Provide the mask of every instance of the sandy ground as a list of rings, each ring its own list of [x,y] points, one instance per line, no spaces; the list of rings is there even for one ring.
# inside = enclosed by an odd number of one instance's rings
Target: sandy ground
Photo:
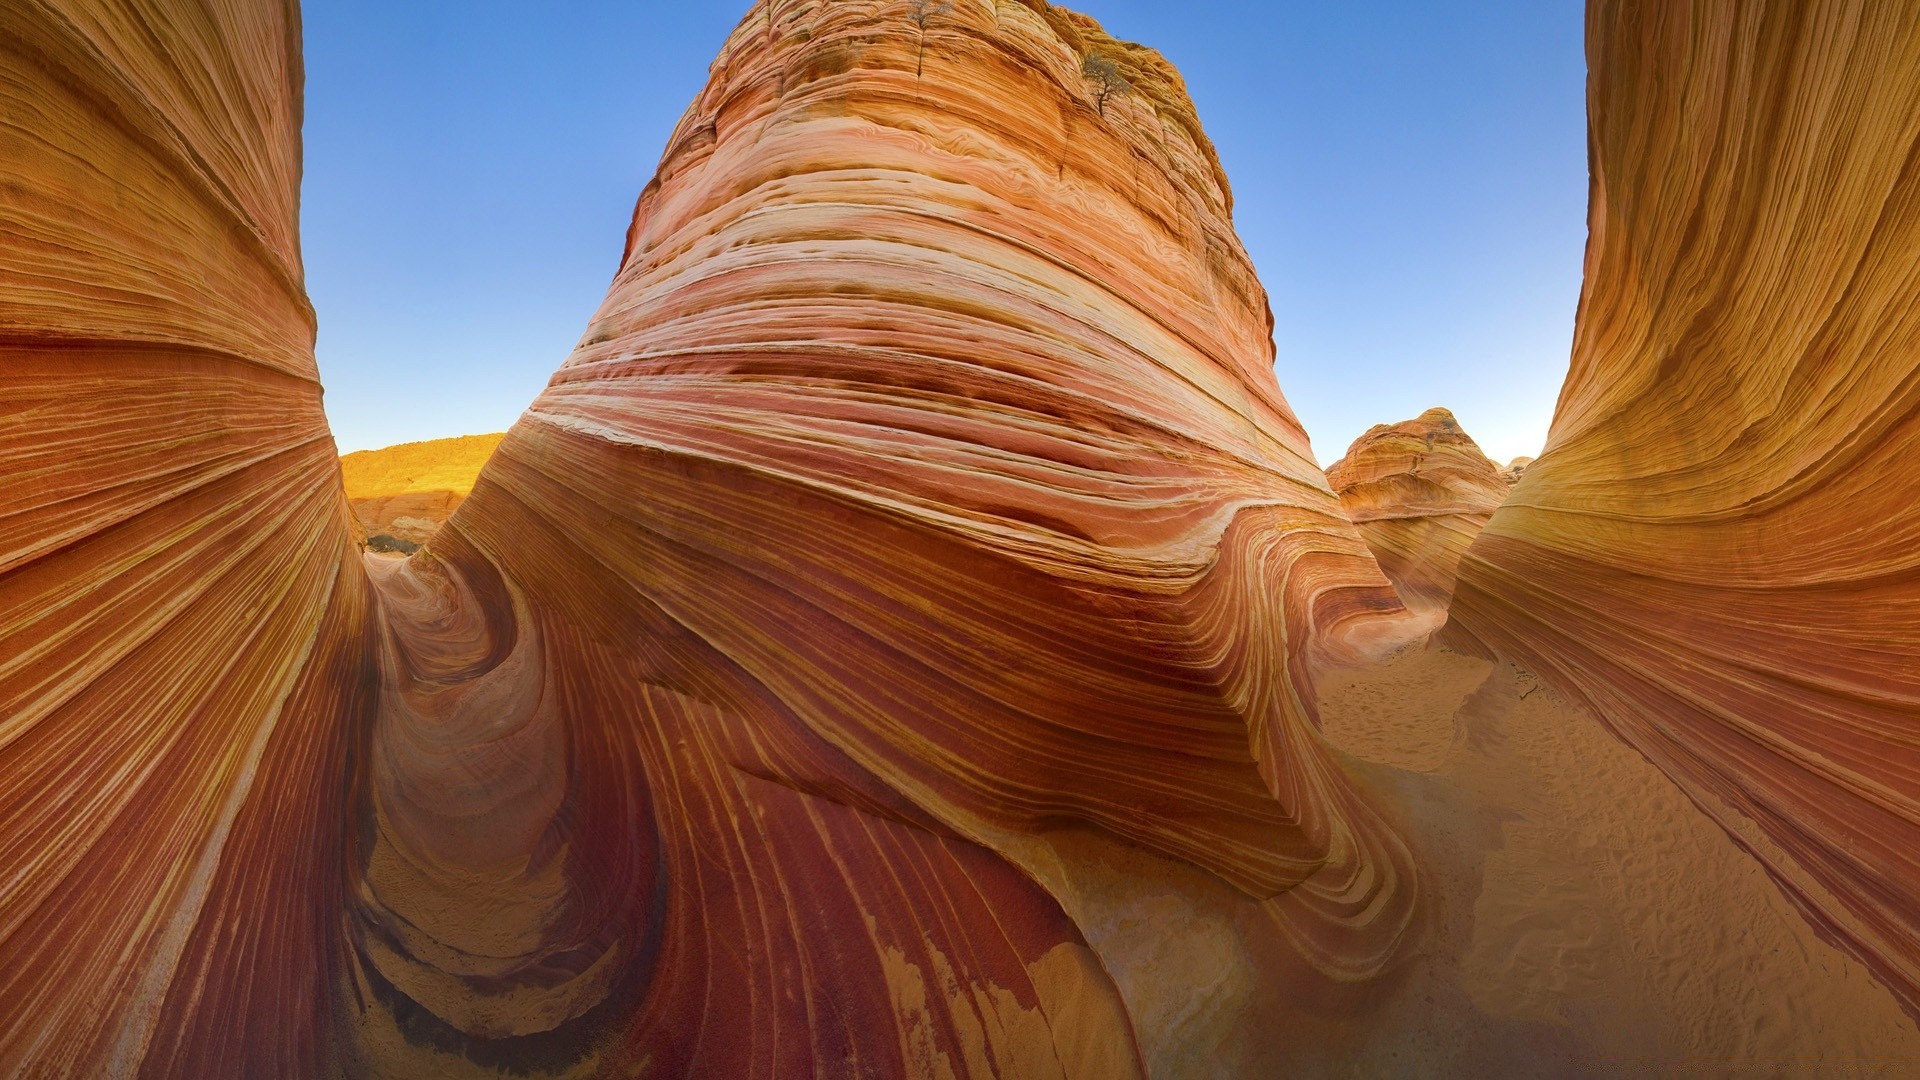
[[[1319,687],[1324,731],[1420,853],[1429,926],[1418,955],[1383,998],[1310,1073],[1360,1076],[1920,1076],[1920,1029],[1860,964],[1820,940],[1749,855],[1640,755],[1526,672],[1415,642],[1377,662],[1332,673]]]

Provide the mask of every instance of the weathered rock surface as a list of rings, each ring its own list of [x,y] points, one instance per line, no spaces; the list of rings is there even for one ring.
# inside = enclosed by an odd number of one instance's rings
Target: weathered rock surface
[[[1510,486],[1517,483],[1535,459],[1531,457],[1522,456],[1511,459],[1500,471],[1501,478]]]
[[[963,2],[916,27],[896,3],[789,0],[756,6],[729,39],[638,205],[619,276],[581,344],[424,552],[407,561],[361,559],[320,405],[296,239],[301,71],[292,4],[17,0],[0,23],[0,387],[10,408],[0,450],[0,1001],[0,1073],[240,1076],[521,1074],[1117,1076],[1247,1064],[1294,1045],[1267,1017],[1287,997],[1319,1003],[1383,970],[1409,930],[1414,895],[1407,853],[1325,753],[1310,708],[1312,673],[1361,616],[1399,605],[1328,489],[1273,379],[1265,297],[1230,226],[1225,180],[1170,66],[1045,3]],[[1134,88],[1096,111],[1080,67],[1090,51],[1112,57]]]
[[[466,436],[409,443],[343,455],[340,460],[344,490],[357,523],[367,536],[384,534],[413,543],[425,543],[467,496],[480,472],[503,437],[504,433]]]
[[[10,0],[0,19],[0,485],[0,950],[0,1074],[23,1076],[315,1076],[336,1058],[333,1002],[341,999],[343,882],[353,844],[351,762],[374,705],[362,675],[371,659],[374,599],[355,555],[311,353],[315,319],[303,291],[297,239],[301,67],[292,4],[56,3]]]
[[[1433,408],[1410,421],[1372,427],[1351,445],[1346,456],[1327,469],[1329,482],[1408,609],[1424,612],[1443,612],[1453,592],[1455,573],[1462,554],[1508,493],[1506,480],[1446,408]]]
[[[1514,659],[1580,699],[1747,842],[1811,919],[1920,1009],[1920,464],[1920,67],[1920,9],[1902,0],[1664,4],[1595,0],[1587,17],[1593,190],[1586,272],[1572,364],[1547,446],[1461,562],[1451,633]]]

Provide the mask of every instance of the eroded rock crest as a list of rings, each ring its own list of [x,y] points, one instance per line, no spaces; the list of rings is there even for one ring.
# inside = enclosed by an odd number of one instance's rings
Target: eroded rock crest
[[[1452,595],[1458,560],[1507,494],[1508,482],[1446,408],[1433,408],[1410,421],[1373,427],[1353,443],[1345,457],[1328,468],[1328,480],[1408,609],[1425,613],[1443,613]]]

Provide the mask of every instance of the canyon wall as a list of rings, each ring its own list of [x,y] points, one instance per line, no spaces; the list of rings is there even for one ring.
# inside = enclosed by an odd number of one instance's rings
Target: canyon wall
[[[372,594],[353,547],[312,354],[315,318],[304,294],[297,236],[301,65],[293,4],[75,3],[14,0],[0,21],[0,486],[0,993],[0,1074],[320,1076],[335,1058],[334,1004],[345,953],[340,924],[352,762],[371,718]]]
[[[1547,445],[1462,561],[1450,633],[1546,675],[1672,776],[1760,858],[1820,929],[1870,963],[1908,1002],[1920,1008],[1920,472],[1920,79],[1920,9],[1902,0],[1662,4],[1596,0],[1587,14],[1592,195],[1586,269],[1571,367]]]
[[[1508,482],[1446,408],[1434,408],[1409,421],[1372,427],[1351,445],[1346,456],[1327,469],[1329,482],[1408,609],[1425,613],[1444,613],[1451,598],[1459,560],[1507,494]]]
[[[1313,672],[1362,620],[1400,606],[1326,485],[1274,381],[1266,299],[1231,228],[1228,187],[1175,72],[1158,56],[1046,3],[969,0],[925,13],[878,1],[760,3],[732,33],[637,206],[618,277],[581,343],[423,554],[406,561],[362,561],[320,405],[296,235],[301,77],[296,10],[284,2],[18,0],[0,26],[0,389],[10,409],[0,444],[0,976],[0,1071],[33,1075],[911,1075],[1119,1076],[1243,1062],[1278,1035],[1272,1000],[1318,1001],[1379,974],[1401,949],[1414,917],[1410,858],[1324,752],[1311,709]],[[1109,57],[1132,88],[1099,104],[1081,71],[1086,55]],[[1159,911],[1143,940],[1135,901]]]

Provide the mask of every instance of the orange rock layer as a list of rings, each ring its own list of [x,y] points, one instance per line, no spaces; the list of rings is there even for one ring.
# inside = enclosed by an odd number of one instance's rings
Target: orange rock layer
[[[344,490],[356,520],[366,536],[386,535],[417,544],[426,542],[467,496],[479,474],[505,434],[463,436],[404,444],[343,455],[340,460]]]
[[[1351,445],[1347,455],[1328,469],[1328,480],[1408,609],[1421,612],[1444,612],[1452,595],[1458,563],[1470,543],[1507,495],[1508,482],[1446,408],[1433,408],[1410,421],[1372,427]]]
[[[1769,869],[1822,930],[1871,964],[1913,1009],[1920,1008],[1920,381],[1920,37],[1920,9],[1905,0],[1663,4],[1596,0],[1587,16],[1593,190],[1586,272],[1572,364],[1547,446],[1462,561],[1452,630],[1544,674],[1583,700],[1739,836],[1759,829]]]
[[[1143,967],[1101,944],[1129,922],[1108,896],[1136,881],[1213,897],[1271,993],[1315,998],[1381,971],[1411,925],[1409,857],[1324,753],[1310,706],[1312,673],[1361,616],[1399,606],[1330,492],[1273,380],[1266,299],[1230,226],[1226,183],[1170,66],[1045,2],[962,4],[917,24],[881,0],[762,2],[733,32],[637,207],[620,273],[582,342],[421,556],[363,563],[320,407],[296,238],[300,105],[297,13],[285,2],[19,0],[0,26],[0,387],[11,419],[0,435],[0,1001],[0,1073],[36,1075],[990,1075],[1112,1077],[1242,1049],[1257,1023],[1215,1030],[1188,1013],[1244,991],[1192,958]],[[1089,52],[1112,57],[1134,88],[1097,111],[1080,66]]]

